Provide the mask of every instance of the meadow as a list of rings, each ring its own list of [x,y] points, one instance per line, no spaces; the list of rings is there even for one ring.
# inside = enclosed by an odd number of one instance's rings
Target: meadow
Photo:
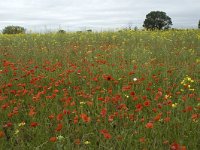
[[[178,31],[174,30],[164,31],[140,31],[127,30],[116,32],[105,32],[97,33],[91,32],[56,34],[52,33],[48,34],[30,34],[8,35],[0,35],[0,145],[0,149],[32,150],[49,149],[67,150],[71,149],[132,150],[196,150],[200,149],[200,39],[200,30],[182,30]]]

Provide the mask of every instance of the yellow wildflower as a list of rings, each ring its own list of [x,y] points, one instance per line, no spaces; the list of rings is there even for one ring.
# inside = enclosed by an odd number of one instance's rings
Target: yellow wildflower
[[[87,145],[92,143],[88,141],[85,141],[84,144]]]
[[[14,134],[18,134],[19,132],[19,130],[17,129]]]
[[[173,106],[171,107],[176,108],[178,104],[178,103],[175,103],[171,105]]]
[[[25,125],[25,122],[22,122],[17,125],[20,127]]]

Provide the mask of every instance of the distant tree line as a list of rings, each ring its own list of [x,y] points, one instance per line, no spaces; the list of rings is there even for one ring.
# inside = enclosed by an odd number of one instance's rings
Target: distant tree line
[[[4,34],[24,34],[26,30],[25,29],[24,27],[18,26],[8,26],[4,28],[2,32]]]
[[[143,27],[148,30],[165,30],[170,29],[172,25],[172,21],[170,17],[164,12],[162,11],[152,11],[146,15],[146,19],[144,20]],[[26,31],[27,30],[23,27],[19,26],[8,26],[4,28],[2,32],[4,34],[24,34]],[[61,29],[56,33],[62,34],[66,33],[66,31]],[[200,29],[200,21],[199,19],[198,25],[198,29]],[[90,30],[87,30],[87,32],[92,32],[91,28]],[[135,27],[134,30],[137,30],[137,27]]]

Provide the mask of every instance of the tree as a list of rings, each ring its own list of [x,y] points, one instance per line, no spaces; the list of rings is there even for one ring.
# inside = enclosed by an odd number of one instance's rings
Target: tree
[[[88,32],[92,32],[92,29],[87,29],[89,30],[85,30]]]
[[[199,19],[198,28],[199,30],[200,28],[200,21]]]
[[[62,34],[66,33],[66,31],[61,29],[56,33]]]
[[[8,26],[4,28],[2,33],[5,34],[24,34],[26,30],[25,29],[24,27],[18,26]]]
[[[136,25],[134,28],[134,31],[138,31],[138,27]]]
[[[145,27],[147,29],[153,30],[157,29],[160,30],[165,29],[169,29],[171,27],[172,23],[171,18],[168,16],[167,16],[165,12],[159,11],[151,11],[150,13],[146,15],[146,18],[144,22],[143,27]]]

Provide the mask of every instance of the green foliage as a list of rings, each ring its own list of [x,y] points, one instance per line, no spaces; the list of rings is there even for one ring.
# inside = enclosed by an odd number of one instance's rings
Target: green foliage
[[[136,25],[134,28],[134,31],[138,31],[138,27]]]
[[[61,31],[60,29],[57,33],[63,34],[67,32],[66,31],[61,29]]]
[[[198,28],[199,30],[200,28],[200,21],[199,19]]]
[[[92,32],[92,29],[87,29],[89,30],[85,30],[88,32]]]
[[[25,32],[25,28],[20,26],[8,26],[4,28],[2,33],[5,34],[24,34]]]
[[[146,15],[146,18],[144,22],[143,27],[147,28],[145,29],[156,30],[169,29],[172,24],[171,18],[168,16],[167,16],[165,12],[159,11],[151,11],[150,13]]]

